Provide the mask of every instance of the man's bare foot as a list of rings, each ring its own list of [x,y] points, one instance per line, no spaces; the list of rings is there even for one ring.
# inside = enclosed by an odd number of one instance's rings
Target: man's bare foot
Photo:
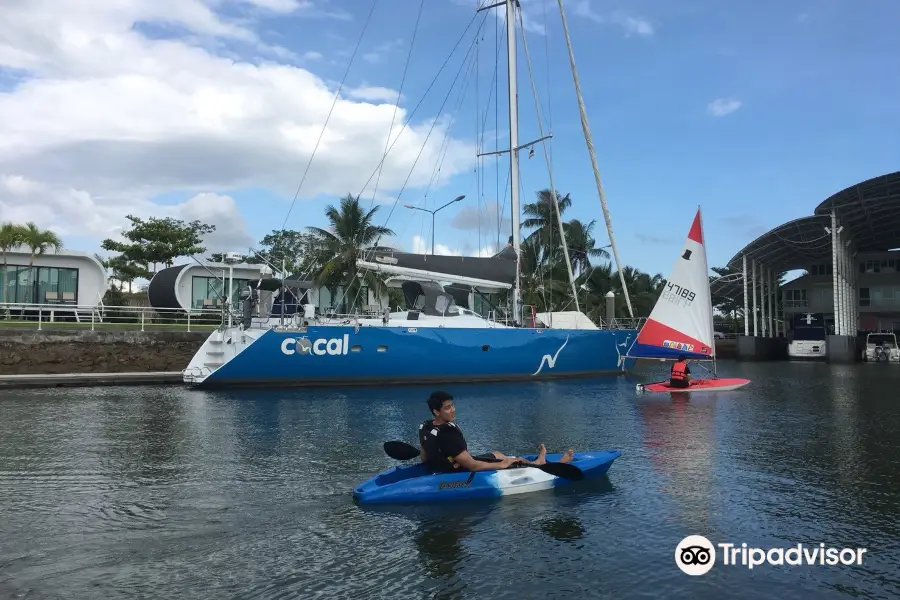
[[[547,450],[544,444],[542,442],[539,447],[539,452],[536,460],[531,464],[540,465],[546,464],[546,456]]]
[[[560,460],[559,462],[564,463],[568,463],[572,461],[574,456],[574,450],[570,448],[571,449],[567,450]]]

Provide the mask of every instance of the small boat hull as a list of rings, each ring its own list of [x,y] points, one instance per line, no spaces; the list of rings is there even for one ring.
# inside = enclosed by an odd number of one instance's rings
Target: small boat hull
[[[668,381],[657,382],[646,384],[637,384],[637,391],[656,392],[702,392],[731,391],[736,390],[750,383],[750,380],[741,378],[720,378],[716,379],[698,379],[692,380],[689,388],[681,388],[671,387]]]
[[[532,467],[524,467],[490,471],[447,473],[431,473],[422,463],[413,465],[394,467],[375,476],[355,488],[353,494],[355,501],[364,504],[451,502],[462,500],[491,498],[535,492],[572,484],[574,481],[554,476]],[[572,463],[583,471],[585,479],[596,478],[605,475],[615,459],[622,454],[616,450],[575,453]],[[547,462],[559,461],[563,454],[547,454]],[[536,455],[529,455],[526,459],[533,460]]]

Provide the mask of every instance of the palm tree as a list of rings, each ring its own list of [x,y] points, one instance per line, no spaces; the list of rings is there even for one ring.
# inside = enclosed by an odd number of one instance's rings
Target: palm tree
[[[0,280],[0,302],[14,302],[15,298],[11,299],[6,297],[8,290],[8,260],[7,253],[12,250],[20,246],[23,242],[24,232],[24,228],[20,225],[10,222],[3,222],[0,226],[0,253],[2,253],[3,263],[3,276]]]
[[[54,252],[58,252],[63,246],[61,239],[56,233],[51,230],[42,230],[33,222],[28,222],[22,229],[22,244],[28,247],[31,251],[29,263],[29,269],[26,281],[25,289],[31,291],[33,267],[34,263],[34,259],[36,255],[45,253],[49,248],[53,248]],[[32,294],[29,293],[28,304],[34,299]]]
[[[319,262],[322,266],[315,278],[316,285],[334,286],[341,285],[345,286],[344,299],[349,300],[352,307],[359,304],[358,290],[364,284],[380,295],[383,282],[376,274],[366,270],[361,278],[357,274],[356,261],[363,250],[370,247],[382,236],[391,236],[395,233],[387,227],[374,225],[373,219],[379,207],[375,206],[366,213],[361,207],[359,198],[349,194],[340,200],[339,208],[332,205],[326,206],[325,215],[330,224],[327,229],[311,226],[306,229],[315,237]]]
[[[534,237],[547,248],[560,245],[559,241],[555,245],[551,242],[555,238],[559,240],[557,229],[558,222],[552,192],[548,189],[544,189],[537,192],[537,201],[525,204],[521,210],[526,217],[521,224],[522,229],[536,229],[528,237]],[[562,197],[557,191],[556,196],[561,217],[573,202],[568,194]]]
[[[590,258],[609,258],[609,253],[604,249],[595,247],[596,242],[592,233],[597,220],[593,220],[586,224],[577,219],[573,219],[564,224],[564,228],[572,266],[576,278],[591,266]]]
[[[521,242],[521,257],[520,266],[522,275],[521,280],[523,303],[537,307],[539,311],[552,311],[569,290],[564,263],[555,259],[540,242],[538,238],[530,236]]]
[[[636,316],[646,317],[650,315],[663,290],[666,280],[661,274],[651,275],[629,266],[624,266],[622,270],[623,277],[628,288],[631,293],[632,306]],[[624,298],[620,288],[618,272],[614,274],[615,287],[614,291],[618,297]],[[623,307],[622,302],[617,302],[617,315]],[[625,316],[624,311],[620,315]]]

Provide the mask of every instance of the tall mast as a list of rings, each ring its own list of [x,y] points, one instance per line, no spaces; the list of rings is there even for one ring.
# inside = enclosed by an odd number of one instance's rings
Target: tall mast
[[[513,245],[516,256],[516,268],[515,283],[513,288],[512,309],[514,322],[518,322],[520,317],[519,303],[520,299],[520,264],[521,260],[520,239],[519,157],[517,98],[516,29],[515,6],[518,0],[506,0],[507,43],[508,65],[508,98],[510,154],[510,182],[511,216]]]
[[[519,151],[517,91],[516,42],[516,17],[515,10],[519,0],[501,0],[492,4],[478,8],[476,12],[493,9],[506,5],[508,84],[509,150],[498,150],[478,154],[479,157],[510,152],[510,189],[512,233],[511,237],[516,257],[516,272],[512,293],[511,310],[514,322],[520,324],[520,282],[521,260],[520,225],[519,170]],[[547,138],[542,138],[531,143],[537,143]]]

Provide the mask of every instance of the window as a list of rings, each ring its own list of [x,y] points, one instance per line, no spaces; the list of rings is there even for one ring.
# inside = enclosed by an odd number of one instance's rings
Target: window
[[[319,288],[318,296],[319,302],[319,310],[324,313],[329,309],[333,309],[336,314],[352,314],[355,309],[364,309],[369,303],[369,286],[363,285],[347,294],[345,291],[345,286],[341,285],[328,287],[323,286]]]
[[[810,290],[809,299],[811,303],[821,307],[828,307],[833,306],[833,288],[831,287],[818,286]]]
[[[896,273],[899,265],[897,259],[873,259],[860,262],[860,273]]]
[[[870,292],[869,288],[859,288],[859,307],[866,306],[870,306]]]
[[[508,297],[506,293],[493,293],[487,294],[475,292],[474,297],[474,302],[473,311],[485,318],[491,316],[491,310],[496,318],[506,313]]]
[[[16,265],[8,265],[5,270],[0,264],[0,302],[4,303],[74,305],[78,304],[78,269],[74,268]]]
[[[787,308],[806,308],[808,304],[807,299],[807,289],[788,289],[783,290],[784,296],[784,306]]]
[[[227,298],[227,277],[224,281],[220,278],[204,276],[192,276],[191,303],[191,309],[220,309]],[[231,297],[232,301],[236,306],[240,301],[240,291],[247,286],[250,280],[234,278]]]
[[[816,264],[810,266],[812,267],[809,270],[810,275],[817,276],[828,276],[832,275],[833,271],[833,265],[830,263],[824,263],[820,264]]]

